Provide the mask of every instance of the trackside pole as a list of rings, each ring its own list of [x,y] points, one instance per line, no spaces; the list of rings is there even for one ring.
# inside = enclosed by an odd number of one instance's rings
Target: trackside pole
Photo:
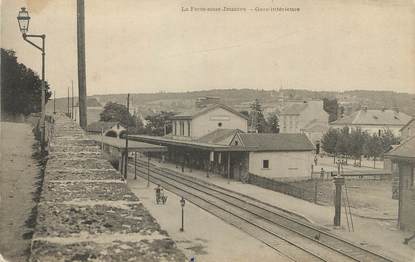
[[[134,177],[135,181],[137,178],[137,168],[136,164],[137,160],[137,152],[134,152],[134,173],[135,171]]]

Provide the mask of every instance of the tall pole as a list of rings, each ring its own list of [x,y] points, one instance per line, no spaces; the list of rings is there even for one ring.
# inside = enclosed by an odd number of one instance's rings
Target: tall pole
[[[67,91],[67,113],[70,117],[70,89],[68,86]]]
[[[128,135],[129,127],[128,129],[129,112],[129,102],[130,94],[127,94],[127,116],[126,131],[125,148],[125,159],[124,178],[127,179],[128,159]]]
[[[53,92],[54,96],[54,100],[53,109],[54,107],[53,113],[56,114],[56,90]]]
[[[74,112],[74,94],[73,79],[71,82],[72,95],[71,100],[71,113],[72,119],[75,119]]]
[[[85,129],[87,125],[87,103],[86,98],[87,94],[86,89],[86,73],[85,50],[85,13],[84,0],[77,0],[77,38],[78,60],[78,77],[79,111],[79,116],[80,124],[81,128]]]
[[[46,133],[45,124],[45,94],[46,90],[45,81],[45,40],[46,36],[42,34],[41,39],[42,37],[42,74],[41,93],[41,152],[45,152],[45,131]]]

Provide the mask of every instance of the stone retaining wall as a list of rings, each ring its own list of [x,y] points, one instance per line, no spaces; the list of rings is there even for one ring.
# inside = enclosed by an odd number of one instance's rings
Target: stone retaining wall
[[[38,207],[37,223],[32,241],[30,261],[164,261],[185,261],[185,257],[181,251],[177,249],[175,243],[159,225],[138,199],[129,189],[118,172],[112,168],[109,162],[101,157],[100,150],[93,141],[89,140],[81,129],[74,123],[64,116],[57,116],[56,119],[53,139],[51,140],[49,158],[46,168],[41,198]]]

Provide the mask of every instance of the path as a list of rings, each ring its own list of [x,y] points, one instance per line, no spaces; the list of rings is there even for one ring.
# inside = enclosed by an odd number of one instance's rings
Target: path
[[[0,147],[0,157],[1,161],[0,174],[0,252],[7,260],[20,262],[28,259],[32,230],[26,223],[30,216],[32,209],[35,205],[32,194],[36,189],[37,176],[40,171],[36,161],[31,155],[35,152],[32,148],[35,141],[31,125],[22,123],[0,122],[0,129],[1,140]]]

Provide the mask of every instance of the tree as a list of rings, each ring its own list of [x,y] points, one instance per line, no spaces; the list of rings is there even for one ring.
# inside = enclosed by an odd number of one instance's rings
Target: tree
[[[110,121],[119,122],[123,125],[127,125],[130,127],[136,127],[136,122],[134,118],[127,110],[126,106],[116,103],[112,102],[108,102],[104,107],[104,109],[100,114],[100,120],[103,121]]]
[[[339,132],[337,129],[331,128],[323,135],[321,142],[321,146],[324,151],[330,154],[333,154],[334,156],[334,160],[335,162],[336,150],[336,146],[339,134]]]
[[[175,115],[175,113],[171,112],[162,111],[159,113],[154,115],[150,115],[144,118],[148,121],[145,127],[145,129],[147,134],[152,135],[159,136],[163,136],[165,132],[165,127],[166,129],[166,133],[170,133],[172,130],[172,125],[170,119],[171,117]]]
[[[329,122],[333,122],[333,121],[337,120],[338,110],[338,103],[336,98],[332,99],[327,98],[323,98],[323,108],[328,114],[329,112]]]
[[[346,156],[346,164],[347,162],[347,155],[348,157],[351,153],[351,146],[350,139],[349,128],[347,127],[343,127],[339,132],[339,133],[336,145],[336,154],[340,154]]]
[[[41,86],[42,82],[38,75],[34,71],[22,64],[17,62],[17,58],[15,52],[12,50],[8,50],[1,48],[1,109],[2,113],[13,114],[21,114],[28,115],[28,114],[41,111]],[[51,95],[49,91],[49,85],[46,81],[45,86],[45,102],[47,102]]]
[[[249,116],[249,123],[252,129],[254,129],[259,133],[264,133],[266,130],[267,124],[265,119],[263,113],[262,107],[258,99],[255,99],[253,103],[251,105],[251,110]]]
[[[382,155],[383,153],[383,146],[381,136],[380,138],[377,134],[373,134],[373,135],[368,137],[368,139],[365,144],[365,154],[369,156],[369,157],[373,157],[374,163],[374,169],[376,166],[376,158]]]
[[[274,112],[270,114],[269,115],[267,119],[267,125],[270,133],[279,133],[279,120],[278,115]]]
[[[381,137],[383,149],[383,153],[387,152],[388,151],[392,148],[392,145],[396,145],[399,144],[400,140],[399,137],[396,137],[391,130],[387,129],[382,133]]]
[[[364,151],[364,146],[367,141],[369,137],[367,133],[362,131],[360,128],[355,128],[357,129],[352,129],[350,135],[350,155],[353,156],[355,160],[355,164],[356,164],[356,160],[359,159],[359,167],[361,164],[361,156],[363,155]]]

